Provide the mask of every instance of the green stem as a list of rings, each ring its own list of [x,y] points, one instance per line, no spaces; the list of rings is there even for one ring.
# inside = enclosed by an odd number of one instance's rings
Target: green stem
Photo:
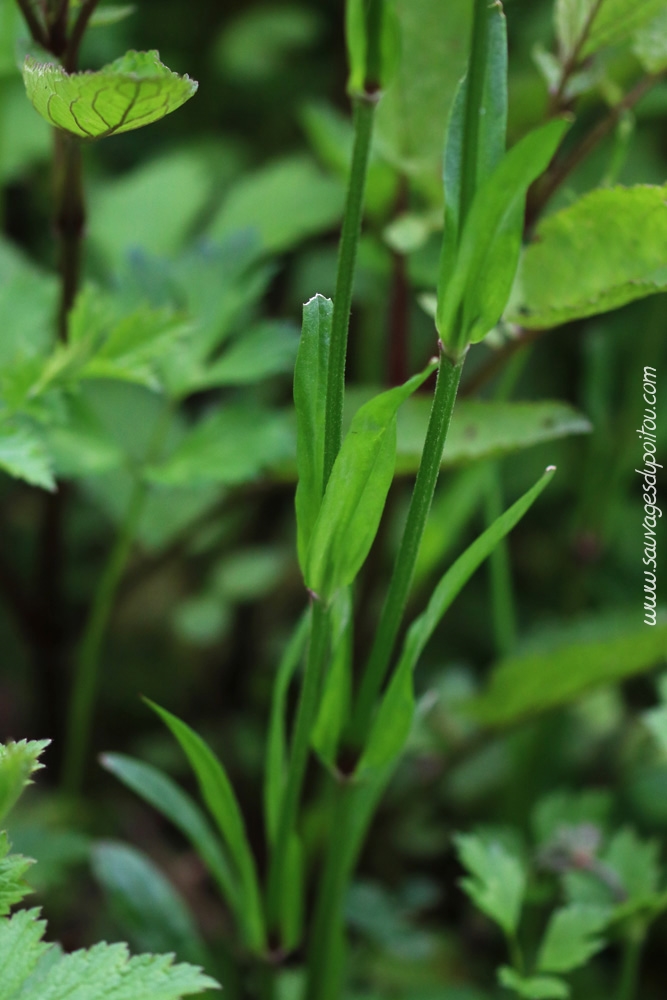
[[[83,234],[85,222],[85,211],[82,172],[82,150],[79,138],[59,129],[54,129],[55,198],[55,227],[60,247],[60,301],[58,315],[58,337],[63,342],[67,341],[68,315],[74,303],[79,283]]]
[[[117,592],[129,559],[148,492],[147,484],[138,477],[133,487],[122,526],[110,553],[98,584],[79,648],[69,709],[63,771],[63,786],[70,795],[77,795],[81,788],[93,720],[102,649]],[[153,458],[159,451],[169,424],[171,409],[167,406],[158,419],[147,452],[147,460]]]
[[[381,615],[367,667],[364,673],[352,725],[352,741],[359,746],[371,718],[375,702],[384,682],[409,595],[416,561],[439,472],[444,446],[450,423],[465,356],[455,361],[442,352],[434,397],[420,465],[415,484],[402,540],[396,560],[392,577]]]
[[[645,937],[645,931],[633,928],[625,939],[623,947],[622,962],[618,989],[615,1000],[636,1000],[642,951]]]
[[[349,844],[351,839],[355,797],[355,787],[349,782],[342,782],[336,787],[332,825],[324,871],[314,917],[311,945],[308,952],[307,977],[305,1000],[338,1000],[342,993],[342,983],[344,968],[344,925],[343,910],[349,875]]]
[[[290,839],[294,831],[309,752],[311,735],[318,708],[329,643],[329,613],[320,601],[313,600],[310,642],[304,677],[300,692],[285,789],[281,804],[276,839],[271,854],[267,893],[267,908],[269,927],[274,930],[278,929],[282,892],[290,892],[290,887],[285,885],[286,866]]]
[[[353,99],[354,117],[354,145],[339,250],[330,346],[325,422],[324,473],[323,481],[326,486],[342,441],[342,431],[347,343],[356,257],[360,234],[369,155],[378,93],[368,94],[356,94]]]

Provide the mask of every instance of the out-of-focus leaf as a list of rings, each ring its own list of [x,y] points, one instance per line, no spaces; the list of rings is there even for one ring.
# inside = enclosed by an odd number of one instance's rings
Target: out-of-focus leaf
[[[157,51],[138,52],[132,50],[99,71],[69,74],[57,63],[40,63],[28,55],[23,68],[24,81],[29,98],[38,112],[50,123],[79,137],[94,139],[132,130],[154,122],[180,107],[196,92],[198,84],[187,76],[181,77],[160,62]]]
[[[574,904],[555,911],[550,920],[540,947],[536,968],[540,972],[568,972],[584,964],[606,945],[606,941],[598,935],[607,927],[612,917],[612,909],[580,904]]]
[[[250,481],[255,478],[273,462],[278,462],[292,453],[293,440],[287,415],[281,411],[270,411],[236,404],[215,412],[200,422],[162,462],[153,464],[146,473],[150,480],[167,485],[191,485],[213,483],[230,485]]]
[[[208,229],[210,239],[220,239],[239,229],[252,228],[258,232],[265,251],[281,252],[290,249],[305,239],[335,226],[342,214],[344,191],[341,182],[322,173],[308,157],[292,156],[272,163],[241,180],[232,188]]]
[[[538,226],[535,239],[524,251],[506,318],[532,328],[546,328],[575,319],[614,309],[634,300],[660,291],[667,287],[667,188],[643,185],[630,188],[616,187],[592,191],[567,208],[548,217]]]
[[[192,379],[187,390],[192,391],[213,387],[253,384],[271,376],[292,371],[297,351],[298,337],[293,325],[281,322],[266,321],[237,337],[224,351],[222,355],[203,368],[200,377]]]
[[[206,205],[212,192],[214,180],[203,158],[192,151],[182,149],[161,156],[99,187],[90,205],[89,232],[92,246],[111,266],[118,266],[130,250],[141,249],[150,253],[166,255],[177,252]]]
[[[569,985],[565,981],[555,977],[543,976],[523,977],[513,969],[503,966],[498,969],[498,979],[501,985],[513,991],[519,996],[528,1000],[566,1000],[570,995]]]
[[[618,615],[592,622],[590,630],[581,629],[571,638],[566,631],[543,645],[539,652],[519,654],[500,662],[493,671],[486,691],[468,704],[469,713],[481,723],[492,726],[510,725],[524,718],[573,701],[585,691],[597,685],[608,684],[664,663],[667,652],[667,621],[659,616],[657,625],[650,629]]]
[[[225,73],[242,83],[254,83],[263,82],[288,69],[290,60],[296,53],[314,44],[321,32],[322,19],[318,10],[292,3],[255,6],[240,13],[226,27],[216,46],[217,63]]]
[[[90,27],[106,27],[118,23],[131,15],[135,12],[136,8],[134,4],[122,5],[105,4],[96,9],[89,21]]]
[[[71,394],[67,400],[66,418],[61,422],[45,427],[44,433],[57,475],[76,478],[105,473],[123,466],[126,454],[105,430],[82,394]]]
[[[661,73],[667,66],[667,9],[663,9],[655,17],[636,32],[634,40],[633,49],[635,54],[646,71],[652,73]]]
[[[198,782],[201,794],[223,837],[238,871],[240,882],[242,917],[247,943],[254,950],[263,950],[265,938],[264,921],[255,862],[249,843],[242,814],[233,788],[221,763],[201,737],[176,716],[152,702],[148,703],[171,731],[187,757]]]
[[[19,179],[31,165],[48,160],[51,150],[51,137],[49,127],[45,121],[36,115],[26,114],[25,89],[20,79],[10,79],[2,79],[0,127],[0,175],[5,183]],[[5,1],[4,7],[9,9],[13,6]],[[0,40],[3,31],[0,23]]]
[[[40,433],[26,422],[2,421],[0,425],[0,468],[12,476],[48,490],[55,490],[56,486],[53,474],[53,462]]]
[[[400,406],[434,370],[435,362],[403,385],[380,394],[360,408],[355,415],[335,462],[313,530],[306,560],[304,579],[307,586],[327,602],[340,589],[353,581],[364,562],[377,532],[387,494],[394,475],[396,439],[396,414]]]
[[[93,873],[107,894],[112,914],[125,935],[138,950],[156,952],[174,952],[180,959],[200,964],[207,964],[208,958],[204,944],[185,902],[168,879],[143,852],[121,842],[98,841],[92,850],[91,861]]]
[[[427,183],[435,200],[439,200],[438,172],[441,160],[447,114],[458,82],[464,72],[471,6],[470,0],[396,0],[395,4],[400,28],[401,52],[397,73],[385,92],[377,113],[378,148],[399,168]]]
[[[664,0],[606,0],[599,4],[585,43],[580,51],[583,60],[600,48],[618,44],[631,38],[633,32],[642,27],[664,8]],[[584,5],[592,6],[594,0],[579,0]]]
[[[603,859],[617,874],[628,900],[621,904],[622,908],[632,910],[636,908],[651,906],[655,901],[658,893],[661,874],[659,859],[660,847],[656,840],[642,840],[631,828],[623,828],[615,834],[603,855]]]
[[[323,494],[324,432],[330,338],[333,304],[330,299],[317,295],[304,305],[302,329],[294,375],[294,399],[296,418],[296,447],[297,487],[295,497],[297,528],[297,547],[300,566],[305,571],[308,549],[321,504]]]
[[[489,839],[473,834],[457,834],[454,840],[461,863],[470,874],[459,883],[478,908],[500,926],[507,936],[515,935],[518,927],[526,889],[526,874],[520,858],[512,853],[499,840]]]

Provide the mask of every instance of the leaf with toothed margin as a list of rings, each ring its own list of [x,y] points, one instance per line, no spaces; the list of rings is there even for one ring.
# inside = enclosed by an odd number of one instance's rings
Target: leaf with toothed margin
[[[94,139],[129,131],[157,121],[182,105],[197,91],[198,83],[187,76],[180,76],[161,63],[158,51],[138,52],[132,50],[98,71],[69,74],[57,63],[40,63],[28,55],[23,66],[23,76],[28,96],[36,110],[53,125],[82,138]]]

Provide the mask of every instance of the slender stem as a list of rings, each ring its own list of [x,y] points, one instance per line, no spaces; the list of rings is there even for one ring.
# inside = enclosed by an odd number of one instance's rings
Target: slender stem
[[[341,444],[347,344],[356,256],[360,234],[369,155],[375,111],[378,100],[378,93],[355,95],[353,99],[354,115],[354,145],[340,242],[331,335],[325,421],[324,470],[324,485],[326,485]]]
[[[558,87],[551,99],[550,106],[551,115],[557,114],[562,109],[564,93],[571,76],[578,67],[581,54],[590,34],[594,22],[604,0],[594,0],[579,37],[572,51],[564,63]]]
[[[304,677],[300,692],[285,789],[281,804],[276,839],[271,854],[267,892],[267,908],[269,927],[274,930],[278,928],[281,894],[291,889],[285,885],[285,870],[290,840],[294,830],[308,758],[311,736],[319,704],[323,677],[329,646],[329,613],[319,600],[313,600],[310,642]]]
[[[100,0],[84,0],[81,6],[68,41],[64,57],[64,67],[68,73],[74,72],[77,66],[79,50],[82,40],[89,22]]]
[[[442,352],[430,417],[420,465],[415,484],[402,540],[369,659],[362,681],[352,724],[352,741],[359,744],[371,718],[375,702],[385,678],[407,602],[417,557],[439,472],[445,442],[451,419],[465,356],[455,361]]]
[[[74,682],[70,700],[63,772],[63,786],[69,794],[75,795],[80,792],[92,726],[103,645],[119,586],[129,559],[148,492],[147,484],[141,479],[137,479],[131,492],[123,523],[111,550],[97,586],[78,652]],[[169,423],[171,408],[167,406],[158,418],[146,454],[147,460],[152,460],[160,451]]]
[[[348,781],[338,784],[336,789],[330,840],[322,880],[315,911],[311,943],[308,953],[306,994],[304,1000],[336,1000],[342,995],[342,978],[344,962],[344,929],[343,909],[348,882],[349,862],[349,846],[354,803],[354,786]]]
[[[642,951],[645,937],[645,932],[643,928],[632,928],[624,940],[620,976],[616,1000],[636,1000]]]
[[[82,148],[78,138],[60,129],[54,129],[55,148],[54,153],[56,200],[55,226],[60,246],[60,263],[61,286],[58,319],[58,336],[64,343],[67,339],[68,315],[74,303],[79,283],[83,234],[85,222],[82,170]]]

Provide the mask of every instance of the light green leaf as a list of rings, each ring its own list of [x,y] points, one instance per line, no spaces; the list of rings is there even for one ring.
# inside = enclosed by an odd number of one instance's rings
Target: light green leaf
[[[394,475],[396,438],[396,413],[402,402],[423,383],[436,366],[434,362],[403,385],[380,394],[360,408],[355,415],[335,462],[313,530],[306,560],[305,584],[326,602],[340,589],[353,581],[364,562],[377,532],[388,491]]]
[[[566,1000],[570,995],[570,989],[566,982],[555,977],[540,976],[528,977],[523,977],[513,969],[505,966],[498,969],[498,979],[501,985],[513,991],[526,1000]]]
[[[286,720],[287,695],[291,681],[301,662],[309,634],[310,624],[310,617],[307,612],[300,621],[282,656],[273,687],[270,717],[266,749],[264,793],[264,804],[267,839],[272,843],[276,837],[286,773],[287,755]]]
[[[254,479],[273,462],[277,462],[293,453],[293,439],[287,414],[282,411],[272,411],[239,405],[231,405],[213,413],[198,423],[164,461],[149,468],[147,474],[150,480],[168,485],[192,485],[209,483],[236,484]]]
[[[28,55],[23,68],[23,76],[29,98],[38,112],[50,123],[79,137],[94,139],[128,131],[154,122],[180,107],[196,92],[198,84],[187,76],[181,77],[160,62],[158,51],[138,52],[132,50],[97,72],[68,74],[62,67],[54,63],[40,63]]]
[[[329,350],[333,304],[330,300],[318,294],[304,305],[302,330],[294,374],[294,400],[296,416],[297,486],[295,500],[297,527],[297,548],[301,570],[305,573],[307,552],[320,508],[323,490],[324,431]]]
[[[361,93],[387,85],[395,74],[400,52],[400,28],[392,0],[346,0],[345,28],[349,65],[348,90],[350,94]],[[375,44],[369,44],[369,40],[374,40]]]
[[[240,877],[245,936],[249,947],[260,952],[265,946],[265,932],[260,893],[255,863],[250,847],[243,818],[232,786],[220,762],[207,745],[192,729],[175,716],[147,699],[148,704],[162,719],[180,744],[189,761],[198,782],[202,796],[213,817],[235,863]]]
[[[587,418],[567,404],[560,402],[505,402],[462,400],[455,409],[442,458],[442,468],[491,457],[498,457],[511,452],[574,434],[590,433],[592,427]],[[397,457],[397,474],[407,474],[416,471],[426,431],[430,402],[420,397],[412,397],[401,409],[398,416]]]
[[[268,320],[237,336],[220,357],[203,367],[199,376],[193,376],[188,385],[188,393],[206,388],[253,384],[274,375],[293,371],[299,341],[293,326],[287,323]]]
[[[656,627],[649,629],[619,614],[593,621],[590,628],[579,627],[571,637],[567,632],[545,641],[537,652],[518,654],[499,663],[493,671],[486,692],[469,703],[469,713],[486,726],[503,726],[513,724],[522,719],[576,700],[582,693],[595,686],[612,683],[663,663],[667,654],[667,623],[660,616]]]
[[[597,935],[608,926],[612,917],[611,908],[580,904],[573,904],[555,911],[551,917],[541,944],[537,962],[537,970],[541,972],[568,972],[588,962],[590,958],[603,948],[607,941]]]
[[[414,716],[415,705],[412,678],[418,660],[440,621],[468,580],[499,543],[520,520],[550,481],[555,470],[551,468],[547,470],[540,480],[503,514],[452,564],[435,589],[426,609],[411,625],[406,636],[400,659],[374,721],[357,772],[384,766],[399,755],[408,737]]]
[[[241,10],[224,29],[215,49],[218,64],[223,72],[243,84],[266,83],[269,79],[289,70],[293,58],[316,43],[323,26],[323,19],[319,10],[310,7],[289,3],[272,6],[267,3]]]
[[[236,875],[231,869],[219,840],[211,828],[204,814],[188,795],[165,774],[152,766],[122,754],[109,753],[101,756],[100,761],[102,766],[174,824],[191,844],[217,882],[223,896],[235,913],[240,914],[239,890]]]
[[[26,883],[24,876],[34,862],[30,859],[19,855],[9,854],[10,846],[6,833],[0,831],[0,916],[5,916],[13,906],[31,892],[30,886]]]
[[[41,911],[37,909],[19,911],[9,919],[0,919],[0,1000],[13,1000],[37,965],[40,959],[47,951],[50,946],[41,940],[46,926],[44,922],[37,919]],[[37,997],[33,992],[33,1000]]]
[[[500,926],[506,935],[515,936],[518,926],[526,888],[526,875],[522,861],[499,841],[486,839],[474,834],[457,834],[454,840],[461,863],[470,875],[460,881],[461,886],[479,909]]]
[[[166,877],[144,853],[126,844],[112,841],[99,841],[93,848],[91,859],[93,874],[108,896],[111,913],[130,941],[138,950],[156,952],[173,952],[181,959],[202,965],[209,961],[203,942],[185,902]]]
[[[664,0],[604,0],[598,7],[585,43],[581,50],[581,59],[585,59],[600,48],[618,44],[630,39],[632,33],[642,27],[664,8]],[[593,0],[585,0],[589,5]]]
[[[57,489],[53,474],[52,459],[40,434],[28,422],[4,421],[0,423],[0,468],[11,476],[24,480],[30,484],[52,491]]]
[[[90,27],[106,27],[118,23],[133,14],[136,10],[136,6],[132,4],[126,5],[118,5],[106,4],[97,8],[93,13],[89,21]]]
[[[376,130],[380,149],[402,171],[416,177],[431,188],[433,200],[438,202],[441,196],[437,179],[440,167],[447,116],[457,85],[465,69],[466,50],[460,39],[468,38],[471,6],[470,2],[454,3],[449,0],[395,0],[400,32],[401,51],[396,75],[387,89],[378,108]]]
[[[105,429],[88,403],[83,393],[69,393],[65,401],[66,412],[62,422],[45,427],[44,432],[49,452],[52,456],[57,475],[72,478],[78,478],[101,474],[120,468],[124,464],[126,456],[123,450]]]
[[[24,788],[31,783],[32,774],[43,767],[38,758],[49,744],[51,740],[33,741],[23,740],[19,742],[9,742],[5,744],[0,744],[0,820],[4,819],[20,796]]]
[[[645,907],[650,907],[655,903],[658,896],[661,877],[661,870],[659,861],[660,845],[656,840],[643,840],[631,829],[626,827],[618,831],[613,837],[603,856],[603,860],[615,871],[627,895],[627,900],[620,905],[624,913]]]
[[[329,669],[324,684],[319,710],[311,737],[311,744],[324,764],[330,768],[334,767],[340,740],[345,724],[349,718],[352,690],[353,633],[352,629],[353,611],[351,595],[349,589],[340,591],[332,608],[332,637]]]
[[[565,322],[617,308],[629,302],[663,290],[667,282],[667,188],[644,185],[631,188],[616,187],[592,191],[570,206],[544,219],[537,229],[535,239],[524,251],[507,314],[509,320],[534,328],[547,328]]]
[[[295,156],[276,161],[247,176],[233,187],[208,229],[208,236],[213,239],[220,239],[239,229],[252,228],[257,231],[263,248],[268,251],[278,252],[291,249],[305,239],[333,227],[341,217],[345,192],[341,182],[322,173],[309,157]]]
[[[494,172],[477,192],[464,225],[454,271],[451,277],[441,271],[436,324],[443,343],[452,351],[459,352],[469,343],[482,339],[499,321],[509,298],[519,259],[523,229],[525,198],[529,186],[547,167],[567,127],[564,120],[555,120],[528,134],[508,152]]]
[[[667,68],[667,8],[660,11],[655,17],[636,32],[632,49],[645,70],[650,73],[660,73]]]

